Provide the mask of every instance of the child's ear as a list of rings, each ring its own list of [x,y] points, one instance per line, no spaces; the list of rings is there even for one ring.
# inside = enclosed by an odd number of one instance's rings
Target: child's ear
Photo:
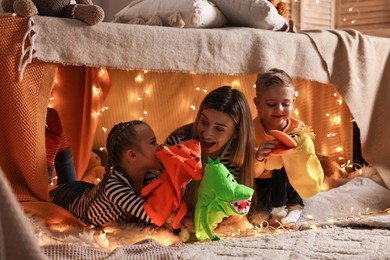
[[[126,157],[131,160],[132,160],[136,159],[136,155],[134,151],[135,150],[130,150],[132,149],[126,151]]]

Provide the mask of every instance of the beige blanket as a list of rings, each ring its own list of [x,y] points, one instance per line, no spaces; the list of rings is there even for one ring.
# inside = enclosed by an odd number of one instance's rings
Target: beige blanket
[[[294,77],[334,84],[348,105],[361,132],[363,156],[367,161],[378,169],[387,186],[390,187],[390,137],[390,119],[387,109],[390,98],[389,86],[390,78],[390,39],[366,36],[352,30],[315,31],[300,33],[277,32],[247,28],[195,29],[186,29],[106,23],[102,23],[95,26],[86,26],[80,21],[37,16],[31,18],[32,30],[35,34],[33,41],[33,58],[49,62],[97,67],[101,66],[118,69],[144,69],[158,71],[173,71],[218,74],[251,74],[273,67],[283,68]]]

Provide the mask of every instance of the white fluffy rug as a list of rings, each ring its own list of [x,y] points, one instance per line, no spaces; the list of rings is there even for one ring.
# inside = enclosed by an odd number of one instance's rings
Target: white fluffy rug
[[[68,226],[55,226],[47,227],[41,219],[31,216],[27,217],[33,227],[40,246],[49,258],[56,259],[84,259],[103,258],[120,259],[149,258],[210,259],[238,259],[242,258],[265,259],[390,259],[390,191],[369,178],[363,177],[357,177],[340,186],[321,193],[312,198],[305,200],[305,210],[295,229],[286,229],[278,225],[277,221],[273,220],[274,225],[267,227],[254,227],[244,220],[233,222],[229,220],[218,228],[217,232],[223,240],[214,242],[196,242],[192,236],[187,242],[183,243],[180,236],[176,236],[168,229],[163,227],[157,228],[134,224],[123,226],[111,226],[101,230],[76,228]],[[285,210],[279,210],[276,215],[276,220],[285,214]]]

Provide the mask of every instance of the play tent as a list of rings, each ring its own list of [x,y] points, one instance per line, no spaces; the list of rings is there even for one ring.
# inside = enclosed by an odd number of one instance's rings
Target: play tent
[[[390,143],[389,134],[390,124],[388,111],[390,72],[390,39],[363,35],[353,30],[308,31],[299,33],[277,32],[248,28],[186,29],[107,23],[89,27],[77,20],[36,16],[28,19],[8,16],[1,16],[0,21],[2,36],[0,40],[1,66],[2,75],[0,81],[2,86],[1,113],[0,163],[19,201],[48,201],[44,140],[45,112],[53,97],[71,144],[79,178],[86,167],[88,156],[93,146],[100,113],[104,107],[104,102],[109,92],[122,83],[113,84],[115,73],[133,73],[131,77],[137,77],[136,71],[154,74],[160,85],[153,107],[161,121],[159,136],[167,135],[182,120],[180,106],[174,100],[186,96],[187,92],[180,92],[197,74],[203,80],[217,75],[236,76],[244,83],[240,87],[249,97],[253,96],[253,83],[257,73],[273,67],[282,68],[295,78],[308,81],[319,89],[333,85],[346,103],[360,131],[363,156],[367,162],[377,168],[386,184],[390,188]],[[177,117],[179,121],[170,121]],[[226,83],[222,80],[218,84]],[[152,126],[157,127],[153,121]]]

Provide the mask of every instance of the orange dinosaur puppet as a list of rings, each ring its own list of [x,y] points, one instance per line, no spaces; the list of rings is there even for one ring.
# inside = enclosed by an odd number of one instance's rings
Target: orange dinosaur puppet
[[[165,146],[156,154],[163,165],[165,169],[161,176],[158,180],[152,182],[143,188],[141,196],[146,199],[144,206],[145,211],[150,217],[155,225],[160,226],[164,224],[173,211],[177,211],[172,223],[172,227],[176,235],[180,230],[180,222],[187,212],[187,205],[182,199],[183,193],[186,186],[191,180],[201,180],[203,175],[202,165],[200,158],[200,145],[198,140],[191,140],[169,147]]]

